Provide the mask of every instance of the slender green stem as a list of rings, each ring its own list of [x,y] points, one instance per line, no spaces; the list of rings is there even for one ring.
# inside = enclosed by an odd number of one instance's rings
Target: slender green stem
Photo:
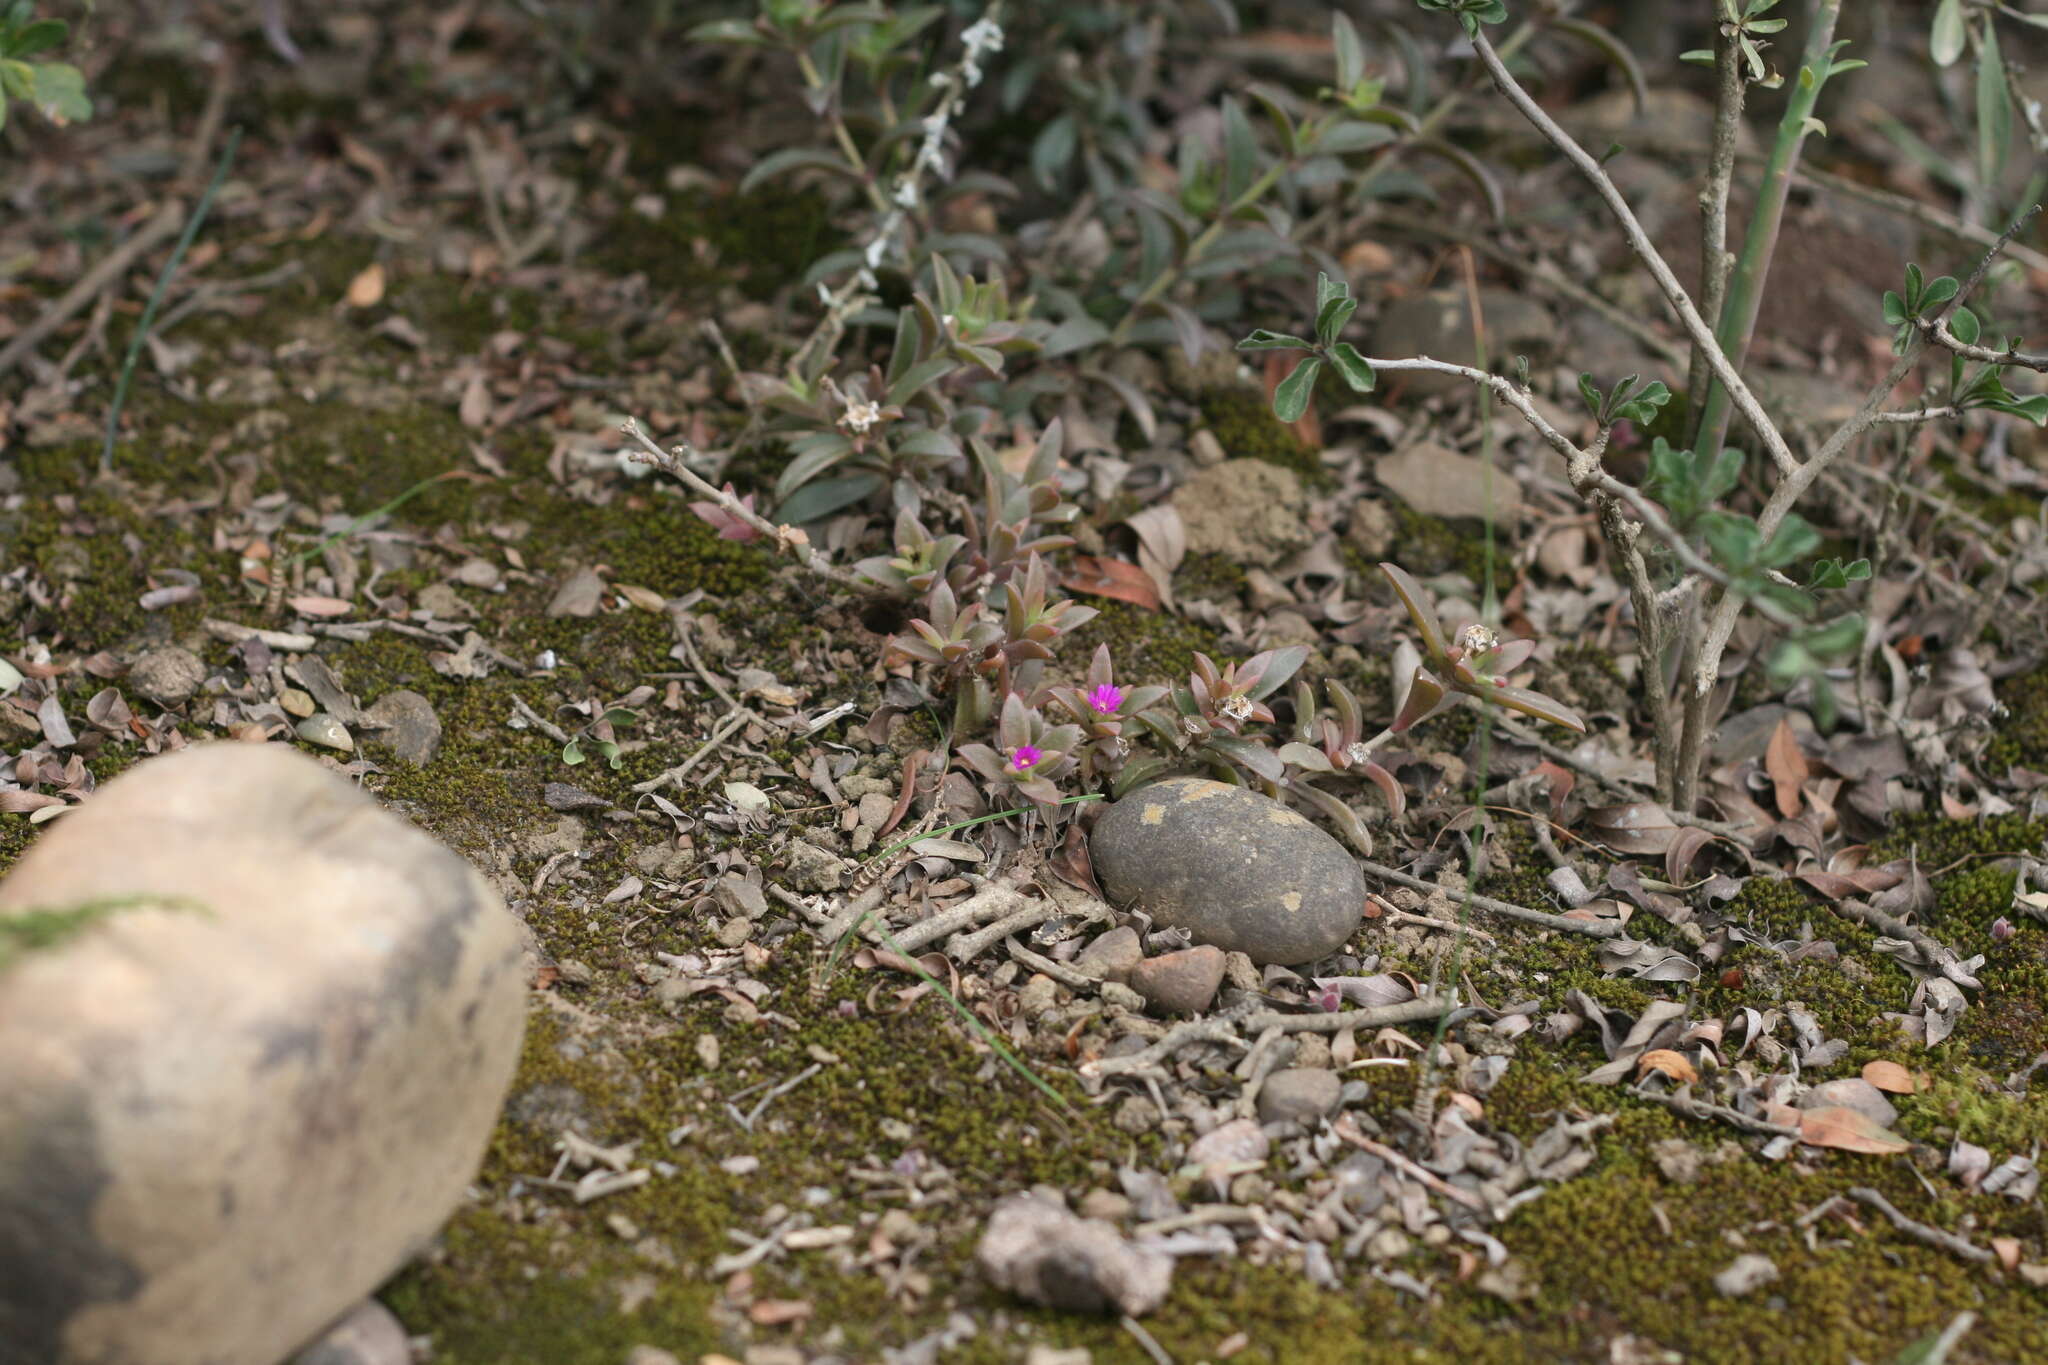
[[[388,514],[437,483],[447,479],[457,471],[446,470],[421,480],[380,506],[352,520],[346,527],[295,553],[283,562],[283,567],[288,569],[321,553],[330,545],[355,534],[376,520]]]
[[[109,413],[100,466],[103,475],[111,472],[119,420],[141,348],[150,332],[163,296],[204,222],[237,152],[242,134],[238,126],[231,130],[213,176],[160,275],[129,345],[117,383]]]
[[[1715,336],[1733,368],[1741,370],[1754,330],[1764,287],[1779,235],[1785,203],[1817,99],[1829,73],[1834,32],[1842,0],[1819,0],[1800,70],[1793,83],[1758,193],[1749,228],[1718,319]],[[1719,451],[1725,438],[1731,413],[1731,398],[1724,385],[1715,381],[1701,410],[1693,448],[1700,453]]]
[[[875,178],[870,172],[838,109],[835,95],[829,122],[836,142],[849,167],[860,177],[872,205],[876,210],[886,213],[890,206]],[[799,47],[793,50],[801,74],[807,86],[814,91],[825,91],[827,87],[820,72],[806,50]]]

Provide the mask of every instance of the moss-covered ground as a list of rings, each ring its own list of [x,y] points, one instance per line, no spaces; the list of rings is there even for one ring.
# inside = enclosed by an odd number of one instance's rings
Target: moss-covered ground
[[[1008,1070],[933,996],[898,1004],[906,978],[825,965],[806,932],[760,933],[747,974],[764,992],[746,1004],[718,991],[666,1003],[638,968],[712,946],[716,914],[676,888],[721,870],[720,857],[776,867],[792,833],[832,843],[836,813],[796,774],[824,756],[892,786],[917,721],[879,748],[859,732],[878,699],[875,635],[760,547],[720,539],[667,491],[588,480],[555,456],[629,395],[678,409],[667,370],[704,311],[773,297],[789,266],[842,240],[816,190],[668,188],[660,178],[680,148],[707,141],[706,122],[655,100],[632,123],[621,157],[640,203],[611,202],[582,293],[549,275],[519,283],[443,269],[397,225],[300,236],[228,212],[218,226],[235,274],[303,267],[245,317],[194,320],[202,354],[176,386],[145,373],[128,408],[114,479],[96,476],[97,443],[76,432],[7,453],[20,496],[0,503],[0,576],[23,567],[49,597],[35,602],[0,577],[0,654],[18,658],[32,638],[67,662],[176,640],[222,671],[236,659],[201,623],[266,620],[229,523],[291,551],[441,475],[383,524],[412,549],[378,589],[418,596],[474,555],[515,567],[498,591],[462,590],[475,632],[521,666],[450,677],[431,642],[393,631],[319,646],[344,686],[365,703],[401,687],[425,694],[445,728],[441,753],[422,767],[384,759],[358,774],[370,790],[483,868],[531,929],[543,972],[518,1073],[474,1191],[437,1244],[382,1295],[441,1365],[618,1365],[642,1343],[691,1360],[785,1342],[842,1360],[875,1361],[969,1309],[981,1328],[939,1357],[949,1365],[1014,1363],[1035,1343],[1089,1348],[1098,1365],[1150,1359],[1118,1323],[1025,1308],[986,1287],[970,1258],[992,1201],[1033,1184],[1114,1190],[1119,1166],[1156,1157],[1159,1139],[1120,1131],[1053,1051],[1029,1059],[1066,1103],[1057,1105]],[[1886,1360],[1967,1309],[1980,1321],[1952,1359],[1996,1365],[2048,1359],[2048,1290],[1909,1239],[1875,1216],[1798,1228],[1799,1216],[1851,1186],[1873,1186],[1916,1219],[2048,1262],[2042,1205],[1962,1192],[1943,1170],[1953,1139],[2020,1153],[2048,1136],[2048,1090],[2017,1099],[2005,1084],[2048,1045],[2048,925],[2012,910],[2013,856],[2040,856],[2048,828],[2013,815],[1991,821],[1904,821],[1872,848],[1873,861],[1911,855],[1934,876],[1926,930],[1985,965],[1954,1037],[1931,1053],[1902,1040],[1883,1015],[1906,1010],[1913,983],[1863,928],[1796,883],[1758,875],[1717,915],[1749,936],[1692,988],[1606,975],[1591,940],[1494,924],[1460,964],[1487,1001],[1537,1000],[1539,1021],[1580,990],[1614,1010],[1687,997],[1695,1021],[1799,1003],[1850,1049],[1813,1081],[1889,1057],[1934,1078],[1898,1104],[1909,1155],[1758,1157],[1756,1141],[1578,1078],[1602,1060],[1590,1028],[1557,1043],[1526,1037],[1484,1105],[1491,1124],[1529,1140],[1560,1116],[1614,1115],[1591,1168],[1518,1209],[1496,1232],[1525,1274],[1526,1292],[1508,1300],[1483,1288],[1457,1250],[1422,1246],[1394,1263],[1427,1298],[1346,1264],[1342,1291],[1319,1290],[1287,1259],[1187,1260],[1146,1329],[1177,1362],[1216,1360],[1235,1334],[1256,1363],[1620,1361],[1629,1336],[1703,1362]],[[761,828],[694,827],[687,850],[632,790],[697,748],[724,710],[691,683],[671,709],[661,693],[687,672],[671,615],[615,601],[588,618],[545,615],[556,582],[594,564],[614,583],[695,600],[686,629],[726,676],[753,668],[808,688],[807,710],[853,701],[855,716],[802,739],[745,731],[670,798],[703,815],[734,779],[801,794]],[[449,371],[505,336],[589,384],[499,430],[465,425]],[[1209,627],[1110,601],[1068,647],[1076,659],[1109,642],[1124,682],[1184,681],[1196,650],[1227,656]],[[559,743],[507,722],[521,703],[573,731],[564,702],[612,698],[652,685],[619,766],[563,763]],[[1253,391],[1210,390],[1199,409],[1227,450],[1329,477]],[[546,1181],[568,1130],[661,1170],[649,1184],[582,1205]],[[1483,547],[1470,533],[1396,508],[1404,562],[1419,572],[1484,573]],[[1992,767],[2048,769],[2039,673],[2001,685],[2014,719],[1992,744]],[[789,1217],[854,1231],[843,1245],[771,1256],[736,1280],[710,1278],[711,1263]],[[323,148],[354,113],[328,98],[271,94],[236,107]],[[1547,906],[1540,854],[1505,825],[1482,890]],[[1582,706],[1628,712],[1611,658],[1575,648],[1558,661]],[[1749,1299],[1722,1298],[1711,1277],[1744,1250],[1771,1255],[1783,1277]],[[1674,1138],[1738,1151],[1685,1184],[1663,1174],[1651,1147]],[[205,90],[139,62],[112,75],[191,114]],[[1427,974],[1440,942],[1371,931],[1388,965]],[[1361,1111],[1388,1123],[1412,1098],[1412,1075],[1384,1068]],[[98,782],[140,759],[141,743],[112,734],[80,756]],[[626,322],[606,310],[604,291],[637,273],[662,304]],[[336,300],[372,260],[388,264],[387,300],[351,313]],[[1196,561],[1182,595],[1235,596],[1238,566]],[[543,802],[547,783],[570,782],[615,807],[563,818]],[[75,667],[58,692],[73,719],[108,681]],[[25,817],[0,815],[0,870],[34,841]],[[166,721],[191,741],[215,735],[204,696]],[[1773,946],[1810,929],[1840,954],[1793,961]],[[149,611],[140,594],[190,577],[200,598]],[[1472,722],[1460,711],[1420,739],[1460,749]],[[108,392],[112,363],[101,355],[77,371],[87,394]],[[1347,673],[1362,698],[1385,695],[1376,658]],[[808,1304],[785,1325],[755,1321],[749,1304]],[[1631,932],[1677,945],[1680,933],[1640,911]],[[602,143],[569,172],[599,187]],[[773,449],[757,444],[738,468],[773,468]],[[632,875],[667,885],[607,900]],[[754,1116],[761,1094],[818,1067]],[[521,394],[516,367],[492,400]]]

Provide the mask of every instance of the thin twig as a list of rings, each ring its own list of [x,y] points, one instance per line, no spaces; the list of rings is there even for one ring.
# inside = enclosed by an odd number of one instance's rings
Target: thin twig
[[[1801,1130],[1796,1126],[1776,1124],[1729,1107],[1698,1099],[1683,1091],[1667,1093],[1638,1089],[1628,1091],[1633,1097],[1656,1103],[1683,1117],[1698,1120],[1719,1120],[1743,1131],[1759,1135],[1798,1137]]]
[[[881,590],[862,580],[848,570],[828,563],[810,546],[808,536],[800,527],[773,524],[744,504],[738,497],[709,483],[687,466],[686,458],[692,451],[686,442],[673,451],[663,450],[647,437],[633,418],[627,418],[619,429],[643,448],[641,452],[629,452],[627,457],[638,463],[648,464],[678,478],[696,492],[716,503],[722,510],[772,541],[777,550],[789,553],[803,567],[820,578],[871,597]]]
[[[1718,330],[1733,260],[1726,247],[1729,198],[1747,83],[1735,42],[1716,25],[1714,53],[1717,81],[1715,112],[1706,184],[1701,193],[1702,238],[1701,285],[1703,317]],[[1696,347],[1688,367],[1688,394],[1701,396],[1707,389],[1707,357]]]
[[[1960,1236],[1911,1219],[1891,1204],[1883,1194],[1871,1187],[1853,1187],[1846,1192],[1848,1196],[1873,1208],[1884,1215],[1897,1229],[1919,1240],[1973,1262],[1984,1263],[1995,1259],[1994,1253],[1979,1247]]]
[[[1778,468],[1787,472],[1799,463],[1753,392],[1740,375],[1622,195],[1596,159],[1586,152],[1533,98],[1508,71],[1498,51],[1481,31],[1473,35],[1474,48],[1503,95],[1582,173],[1605,202],[1632,249],[1652,277],[1692,341],[1707,356],[1711,370],[1730,395],[1736,407],[1753,426]]]
[[[1010,914],[1025,897],[1013,885],[990,883],[956,906],[933,915],[898,932],[896,938],[907,949],[920,949],[971,926]]]
[[[105,290],[121,278],[138,259],[176,231],[185,214],[183,204],[174,200],[166,202],[156,213],[41,314],[0,349],[0,377],[5,375],[40,345],[42,341],[94,301]]]
[[[1604,939],[1622,937],[1624,930],[1620,924],[1608,921],[1574,918],[1531,909],[1472,892],[1452,892],[1432,882],[1368,860],[1358,859],[1359,865],[1367,875],[1427,893],[1441,890],[1469,903],[1473,909],[1550,929]]]
[[[1417,1163],[1394,1148],[1365,1136],[1347,1117],[1336,1120],[1331,1127],[1340,1139],[1394,1166],[1408,1176],[1490,1220],[1494,1218],[1496,1212],[1481,1196],[1452,1184]]]
[[[1795,169],[1795,176],[1813,187],[1865,202],[1909,218],[1925,226],[1977,247],[1992,246],[1998,235],[1980,224],[1955,216],[1932,205],[1807,166]],[[2048,274],[2048,255],[2019,243],[2010,243],[2005,249],[2008,255],[2031,270]]]
[[[1096,979],[1024,947],[1013,936],[1005,940],[1006,949],[1015,961],[1032,971],[1040,973],[1073,991],[1091,991],[1099,988],[1102,983]]]
[[[1218,1019],[1195,1020],[1176,1025],[1154,1044],[1139,1052],[1120,1057],[1099,1059],[1080,1066],[1082,1076],[1105,1078],[1151,1071],[1186,1047],[1206,1042],[1246,1048],[1242,1033],[1259,1034],[1270,1028],[1288,1032],[1342,1032],[1352,1029],[1373,1029],[1434,1018],[1454,1006],[1452,1000],[1425,997],[1410,1001],[1360,1010],[1291,1014],[1265,1010],[1234,1021]]]
[[[957,963],[965,964],[989,947],[1009,936],[1071,913],[1068,909],[1050,898],[1028,902],[1019,909],[992,924],[973,932],[958,936],[947,945],[946,952]]]
[[[1134,1317],[1126,1314],[1121,1316],[1119,1322],[1124,1331],[1134,1339],[1156,1365],[1175,1365],[1173,1358],[1146,1330]]]

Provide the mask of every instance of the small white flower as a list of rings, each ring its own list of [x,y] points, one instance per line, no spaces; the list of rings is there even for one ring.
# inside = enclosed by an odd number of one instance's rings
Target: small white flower
[[[882,265],[887,249],[887,237],[879,233],[864,249],[864,260],[867,268],[871,270],[877,269]]]
[[[1362,741],[1354,741],[1343,750],[1343,755],[1348,765],[1354,766],[1361,765],[1368,761],[1372,750]]]
[[[1469,655],[1485,655],[1499,648],[1499,639],[1493,630],[1481,623],[1474,623],[1463,628],[1457,638],[1457,644]]]
[[[905,178],[897,186],[893,196],[894,202],[905,210],[915,209],[919,201],[918,188],[912,180]]]
[[[961,73],[965,83],[970,88],[977,86],[982,78],[981,61],[985,55],[1002,50],[1003,44],[1003,32],[999,25],[985,16],[961,33],[965,54],[961,63]]]
[[[1255,704],[1244,694],[1232,694],[1223,700],[1219,709],[1224,716],[1234,721],[1242,722],[1251,718]]]
[[[854,432],[864,434],[881,418],[880,404],[870,401],[847,399],[841,422]]]
[[[978,58],[984,54],[1003,50],[1003,32],[999,24],[985,16],[962,32],[961,41],[971,57]]]

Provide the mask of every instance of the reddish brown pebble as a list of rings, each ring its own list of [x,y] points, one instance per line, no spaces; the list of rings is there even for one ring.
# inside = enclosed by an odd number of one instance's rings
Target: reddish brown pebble
[[[1203,945],[1139,962],[1130,972],[1129,983],[1157,1012],[1195,1014],[1207,1009],[1220,987],[1226,966],[1226,954],[1215,946]]]

